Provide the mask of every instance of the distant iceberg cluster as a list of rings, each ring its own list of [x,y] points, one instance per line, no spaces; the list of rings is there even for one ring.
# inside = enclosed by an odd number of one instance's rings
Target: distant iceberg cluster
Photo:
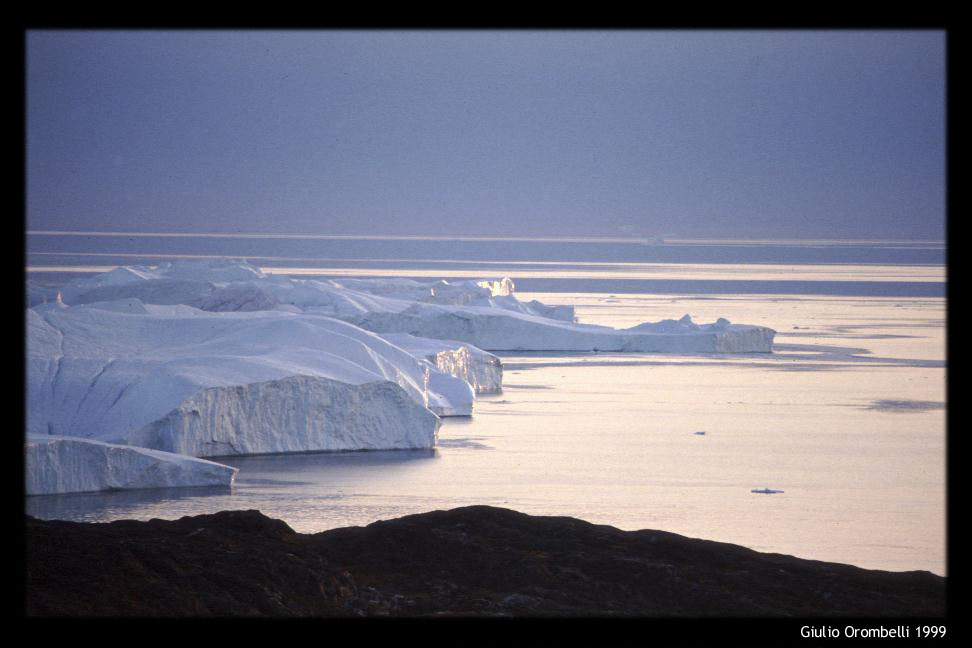
[[[69,283],[58,291],[27,284],[27,438],[25,449],[29,495],[106,489],[232,484],[236,470],[201,457],[311,451],[435,448],[441,416],[471,416],[476,395],[502,391],[502,363],[491,351],[771,352],[774,331],[763,327],[732,324],[723,319],[703,326],[686,317],[622,329],[576,323],[573,308],[518,301],[511,279],[425,283],[406,279],[309,280],[270,275],[239,261],[185,261],[146,267],[124,267]]]

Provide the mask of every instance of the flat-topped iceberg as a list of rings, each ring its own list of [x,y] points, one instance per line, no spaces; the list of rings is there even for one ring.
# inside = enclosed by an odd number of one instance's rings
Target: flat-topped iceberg
[[[76,436],[197,456],[327,450],[433,448],[440,420],[432,411],[437,407],[455,413],[472,405],[472,388],[464,381],[439,372],[431,364],[362,329],[328,317],[279,311],[211,313],[187,306],[146,305],[135,299],[80,305],[47,304],[27,310],[27,427],[29,433]]]
[[[27,495],[39,495],[126,489],[203,486],[232,486],[238,469],[211,461],[149,449],[104,443],[95,440],[72,437],[41,435],[27,435],[25,446],[25,491]]]
[[[595,351],[702,353],[771,352],[775,331],[765,327],[732,323],[722,318],[711,324],[695,324],[689,317],[643,324],[627,329],[576,323],[572,307],[548,306],[536,301],[522,302],[516,298],[512,280],[418,282],[408,279],[355,279],[325,280],[295,279],[277,275],[270,276],[240,261],[194,261],[163,264],[155,267],[118,268],[107,275],[73,282],[64,288],[62,296],[65,303],[83,303],[99,299],[134,297],[148,303],[186,303],[208,311],[247,311],[272,309],[334,317],[379,334],[405,333],[416,337],[455,341],[490,351]]]
[[[628,352],[706,353],[770,352],[775,331],[765,327],[732,324],[723,318],[712,324],[695,324],[687,314],[679,320],[665,320],[655,323],[646,323],[627,329],[559,321],[517,312],[478,307],[444,307],[432,304],[414,304],[399,312],[373,311],[346,319],[359,327],[382,334],[405,333],[417,336],[461,341],[489,351],[605,351]]]
[[[371,307],[367,297],[359,307],[354,298],[363,295],[405,303],[422,302],[450,305],[486,304],[488,300],[495,299],[498,307],[522,308],[527,306],[504,298],[512,297],[514,288],[511,279],[420,282],[406,278],[376,279],[306,280],[266,274],[244,261],[218,260],[184,260],[151,266],[120,267],[108,272],[72,281],[61,289],[61,300],[68,305],[131,298],[154,304],[185,304],[212,311],[264,310],[279,306],[315,307],[326,306],[356,312]],[[32,305],[42,302],[44,294],[40,286],[30,286]],[[536,302],[536,308],[554,313],[557,307],[546,307]],[[342,299],[346,295],[352,299]]]

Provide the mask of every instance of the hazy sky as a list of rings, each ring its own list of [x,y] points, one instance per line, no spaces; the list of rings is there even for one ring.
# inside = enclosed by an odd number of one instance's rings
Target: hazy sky
[[[715,31],[145,31],[56,31],[27,33],[27,228],[32,229],[240,232],[300,232],[341,235],[658,236],[689,237],[942,239],[945,220],[945,33],[928,31]]]

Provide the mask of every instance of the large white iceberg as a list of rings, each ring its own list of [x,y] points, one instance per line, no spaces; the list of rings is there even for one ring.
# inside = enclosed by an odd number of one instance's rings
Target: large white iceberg
[[[66,304],[134,296],[146,303],[186,303],[208,311],[282,310],[331,316],[381,334],[404,333],[417,337],[456,341],[490,351],[596,351],[707,353],[771,352],[775,330],[760,326],[733,324],[722,318],[711,324],[696,324],[687,316],[623,329],[576,323],[573,308],[518,301],[511,280],[417,282],[409,279],[366,279],[310,280],[267,275],[245,263],[228,261],[196,261],[161,264],[155,267],[120,268],[106,275],[74,282],[62,291]]]
[[[187,306],[147,305],[135,299],[83,305],[46,304],[27,310],[27,425],[29,433],[76,436],[197,456],[327,450],[433,448],[440,420],[433,412],[436,407],[452,411],[472,406],[472,388],[464,381],[445,374],[380,337],[339,320],[321,316],[274,311],[211,313]]]
[[[65,304],[79,304],[130,298],[153,304],[185,304],[211,311],[265,310],[280,306],[316,307],[323,306],[350,313],[368,310],[375,305],[366,297],[361,304],[355,300],[361,296],[377,297],[380,305],[385,298],[405,303],[422,302],[450,305],[486,304],[494,298],[497,307],[527,308],[529,312],[565,315],[564,307],[548,307],[536,302],[521,304],[513,296],[514,285],[510,279],[421,282],[405,278],[320,280],[304,280],[266,274],[243,261],[220,260],[185,260],[162,263],[156,266],[129,266],[73,281],[61,288],[61,298]],[[40,286],[30,286],[31,305],[43,302],[45,294]]]
[[[39,495],[124,489],[201,486],[231,486],[239,469],[210,461],[149,449],[105,443],[83,438],[42,435],[28,435],[25,444],[25,491],[27,495]]]
[[[479,307],[444,307],[432,304],[413,304],[401,311],[372,311],[345,319],[359,327],[382,334],[405,333],[418,336],[462,341],[490,351],[605,351],[628,352],[706,353],[771,352],[775,331],[765,327],[733,324],[721,318],[714,324],[695,324],[687,314],[680,319],[643,324],[626,329],[616,329],[604,326],[558,321],[523,313]]]

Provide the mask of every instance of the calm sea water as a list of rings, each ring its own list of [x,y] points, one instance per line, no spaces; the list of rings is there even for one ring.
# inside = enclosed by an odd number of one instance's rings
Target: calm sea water
[[[786,554],[888,570],[924,569],[945,575],[946,321],[944,246],[928,244],[676,244],[508,242],[331,240],[29,235],[27,264],[44,272],[28,272],[28,278],[54,284],[82,271],[124,263],[152,263],[181,256],[246,256],[269,271],[336,276],[512,276],[524,300],[574,304],[581,322],[623,326],[689,314],[698,321],[729,320],[770,326],[778,331],[775,353],[742,355],[592,354],[504,354],[504,393],[478,400],[473,418],[445,419],[435,451],[339,453],[224,458],[241,471],[233,489],[169,489],[25,498],[27,512],[38,517],[93,521],[179,517],[228,509],[258,509],[305,533],[468,504],[492,504],[537,514],[568,515],[625,529],[654,528]],[[754,494],[759,487],[783,490],[780,494]]]

